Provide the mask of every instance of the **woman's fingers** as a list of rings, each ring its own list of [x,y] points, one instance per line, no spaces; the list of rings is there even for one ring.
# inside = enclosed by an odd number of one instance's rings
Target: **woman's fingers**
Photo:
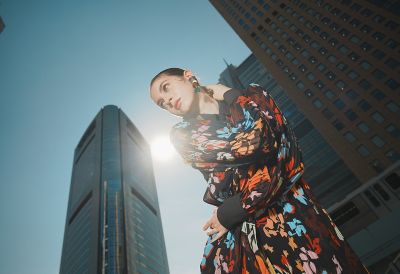
[[[209,236],[218,232],[220,231],[216,228],[215,228],[211,229],[211,230],[207,232],[208,237]]]
[[[212,238],[211,243],[217,240],[223,236],[226,232],[227,231],[222,230],[221,232],[220,230],[216,236]]]
[[[206,230],[209,226],[210,228],[211,223],[211,219],[210,221],[209,219],[203,227],[203,230]]]

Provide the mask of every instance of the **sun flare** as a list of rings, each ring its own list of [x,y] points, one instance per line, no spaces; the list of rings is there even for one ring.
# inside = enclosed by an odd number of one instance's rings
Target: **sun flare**
[[[170,141],[169,136],[165,135],[163,136],[158,136],[152,140],[151,144],[151,148],[152,156],[155,160],[162,161],[166,161],[172,158],[176,152],[175,151],[173,146]]]

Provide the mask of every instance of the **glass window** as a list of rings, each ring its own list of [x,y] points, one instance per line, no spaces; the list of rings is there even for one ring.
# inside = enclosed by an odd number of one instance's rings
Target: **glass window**
[[[345,63],[341,62],[339,62],[336,67],[342,71],[345,71],[348,67]]]
[[[394,41],[396,40],[390,39],[384,44],[387,46],[392,49],[394,49],[398,46],[398,42]]]
[[[310,63],[315,64],[317,61],[317,59],[313,56],[311,56],[308,60]]]
[[[329,40],[329,44],[333,47],[334,47],[338,44],[338,40],[334,38],[333,38]]]
[[[395,138],[399,139],[400,137],[400,131],[394,124],[390,124],[385,128],[388,133],[389,133]]]
[[[378,23],[382,23],[385,19],[384,20],[383,16],[379,15],[375,15],[373,19],[374,21]]]
[[[352,79],[354,80],[355,79],[359,77],[359,75],[356,71],[352,70],[350,71],[349,71],[347,75]]]
[[[384,58],[385,54],[385,53],[377,49],[371,54],[376,58],[379,59],[379,60]]]
[[[357,139],[356,137],[352,132],[348,131],[345,133],[344,134],[345,139],[351,143],[355,142]]]
[[[344,90],[345,86],[346,88],[346,83],[344,81],[340,80],[336,82],[336,87],[340,90]]]
[[[330,55],[329,54],[328,59],[331,63],[335,63],[337,60],[336,56],[332,55]]]
[[[393,162],[393,163],[399,161],[400,159],[400,154],[395,151],[394,149],[389,149],[391,150],[388,150],[385,154],[389,160]]]
[[[291,62],[295,65],[299,65],[300,63],[300,61],[298,59],[294,58]]]
[[[371,108],[371,105],[364,99],[363,99],[359,101],[358,105],[362,110],[367,111]]]
[[[319,109],[323,107],[323,105],[322,101],[317,98],[312,101],[312,102],[315,107]]]
[[[358,19],[354,18],[350,21],[350,24],[355,28],[357,28],[361,23]]]
[[[382,41],[385,37],[385,35],[380,32],[375,32],[372,36],[375,40],[380,41]]]
[[[351,9],[354,11],[358,11],[362,8],[361,7],[359,4],[355,3],[351,6]]]
[[[399,25],[398,23],[391,20],[390,20],[384,25],[387,27],[392,30],[395,30]]]
[[[399,105],[394,102],[394,101],[391,100],[386,104],[385,105],[390,111],[395,113],[398,112],[399,112]]]
[[[332,71],[330,71],[325,74],[328,79],[330,80],[334,80],[336,76]]]
[[[363,42],[360,46],[363,50],[364,51],[368,51],[372,49],[372,47],[369,43],[365,42]]]
[[[357,61],[360,57],[359,55],[354,52],[353,52],[349,54],[350,59],[353,61]]]
[[[315,79],[315,75],[311,72],[307,73],[307,78],[310,80],[314,80]]]
[[[388,58],[385,62],[385,64],[389,67],[394,70],[395,69],[398,67],[399,63],[398,61],[390,57],[391,58]]]
[[[347,54],[349,52],[349,48],[344,45],[342,45],[339,47],[339,51],[343,53],[343,54]]]
[[[345,107],[345,103],[340,99],[338,99],[334,101],[334,105],[339,109],[341,110]]]
[[[362,145],[359,145],[357,148],[357,150],[360,154],[361,156],[366,157],[369,155],[370,155],[370,153],[368,149],[367,150],[366,146]]]
[[[368,125],[364,122],[361,122],[357,124],[357,126],[362,132],[366,134],[370,132],[370,129]]]
[[[335,31],[339,29],[339,25],[334,22],[333,22],[328,26],[334,31]]]
[[[329,100],[333,100],[335,98],[335,94],[330,90],[329,89],[325,91],[325,95]]]
[[[343,28],[342,28],[339,33],[341,33],[339,34],[343,37],[347,37],[350,33],[347,29]]]
[[[305,49],[301,51],[301,55],[306,58],[308,58],[310,55],[310,53]]]
[[[374,144],[379,147],[383,147],[385,143],[385,141],[377,135],[374,135],[371,139]]]
[[[322,112],[322,113],[324,116],[325,117],[329,120],[330,119],[333,117],[333,114],[329,109],[325,108]]]
[[[333,126],[339,131],[343,129],[344,128],[344,124],[338,119],[335,119],[332,123]]]
[[[305,86],[303,82],[302,81],[298,81],[296,85],[299,90],[304,90]]]
[[[372,29],[370,26],[366,25],[364,25],[361,29],[362,32],[366,33],[370,33]]]
[[[350,41],[354,43],[355,44],[359,44],[361,41],[359,37],[355,35],[352,35],[350,39]]]
[[[363,69],[368,70],[371,68],[371,64],[369,63],[365,60],[363,60],[360,64]]]
[[[315,41],[311,41],[313,42],[310,44],[312,48],[319,49],[320,47],[319,43]]]
[[[307,69],[307,67],[303,64],[299,66],[300,71],[305,72]]]
[[[358,117],[358,116],[355,112],[350,109],[345,112],[345,116],[351,121],[353,121],[357,119]]]
[[[392,89],[395,90],[399,87],[399,83],[394,80],[394,79],[391,78],[389,79],[384,83]]]
[[[325,40],[329,37],[329,34],[325,32],[322,32],[320,35],[321,38]]]
[[[359,94],[353,90],[351,89],[347,91],[346,94],[350,99],[355,100],[357,97],[358,99]]]
[[[330,23],[330,19],[327,17],[323,17],[321,20],[321,22],[325,24],[326,25]]]
[[[349,14],[345,13],[343,13],[340,17],[344,22],[348,21],[351,17]]]
[[[366,91],[372,87],[372,84],[366,80],[364,79],[362,79],[359,83],[360,86]]]
[[[379,101],[383,100],[386,96],[385,94],[378,89],[374,89],[371,93],[374,98]]]
[[[311,97],[314,95],[312,91],[310,89],[306,89],[308,90],[305,90],[304,95],[305,93],[306,97],[310,98]]]
[[[382,123],[384,122],[384,118],[380,112],[376,111],[375,112],[371,114],[371,116],[376,122],[381,124]]]
[[[322,89],[325,85],[321,80],[317,80],[319,81],[315,82],[315,86],[316,86],[320,89]]]
[[[322,63],[320,63],[317,67],[322,73],[326,68],[326,66]]]
[[[372,72],[372,73],[376,79],[380,80],[384,78],[385,78],[386,74],[387,73],[385,73],[379,69],[377,69]]]
[[[372,15],[373,13],[370,9],[366,8],[365,9],[361,11],[361,14],[366,17],[368,17]]]
[[[321,47],[319,51],[322,55],[325,55],[327,53],[327,49],[323,47]]]

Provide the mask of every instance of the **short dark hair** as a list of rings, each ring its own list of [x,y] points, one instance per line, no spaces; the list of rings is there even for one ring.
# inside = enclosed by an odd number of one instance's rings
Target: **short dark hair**
[[[160,72],[156,75],[153,78],[150,83],[150,86],[152,86],[152,85],[156,79],[162,75],[171,76],[183,76],[184,72],[184,69],[174,67],[172,68],[168,68]]]

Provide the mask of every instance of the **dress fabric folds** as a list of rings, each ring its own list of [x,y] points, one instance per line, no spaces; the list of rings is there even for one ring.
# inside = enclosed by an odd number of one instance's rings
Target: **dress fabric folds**
[[[324,208],[320,205],[303,176],[305,170],[301,151],[292,128],[276,104],[270,93],[258,84],[251,84],[243,90],[232,88],[225,92],[223,101],[219,101],[219,114],[201,114],[195,117],[184,117],[182,121],[173,126],[170,133],[171,141],[185,162],[201,172],[208,185],[203,196],[203,201],[218,207],[217,216],[220,223],[229,230],[222,237],[211,243],[213,235],[207,238],[200,264],[200,273],[235,273],[239,274],[278,273],[369,273],[345,239]]]

